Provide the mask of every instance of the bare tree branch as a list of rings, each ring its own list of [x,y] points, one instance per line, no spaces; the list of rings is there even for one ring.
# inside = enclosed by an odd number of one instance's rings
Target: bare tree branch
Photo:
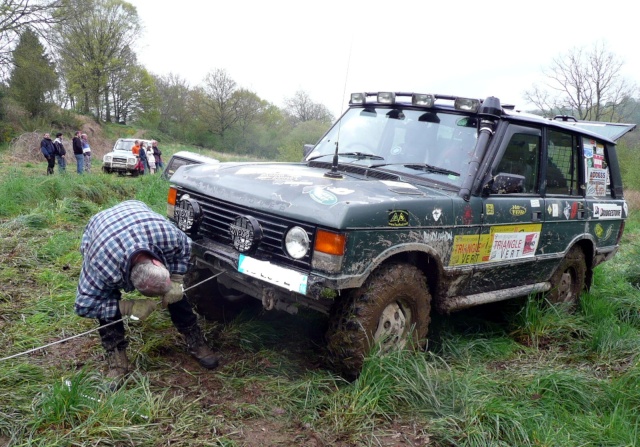
[[[534,85],[532,90],[525,92],[525,98],[541,110],[545,115],[550,116],[559,113],[568,113],[579,119],[600,121],[604,120],[619,121],[626,119],[625,108],[620,106],[623,102],[637,94],[637,86],[622,78],[620,74],[623,63],[616,55],[609,50],[604,42],[597,42],[589,49],[575,48],[563,55],[555,57],[549,67],[542,73],[548,78],[544,88]]]
[[[46,35],[47,28],[58,21],[61,17],[55,17],[55,12],[63,8],[63,0],[0,0],[0,76],[5,77],[10,70],[12,60],[11,53],[20,34],[24,28],[29,27],[42,37]]]

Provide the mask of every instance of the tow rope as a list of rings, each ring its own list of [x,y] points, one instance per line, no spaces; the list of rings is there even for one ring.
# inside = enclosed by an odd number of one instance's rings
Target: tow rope
[[[128,320],[124,317],[120,319],[87,331],[82,333],[78,334],[38,347],[6,357],[0,358],[0,362],[21,356],[59,344],[84,336],[97,331],[103,328]],[[222,271],[206,279],[187,288],[182,291],[185,292],[198,286],[222,274]],[[134,316],[132,316],[127,319],[134,321],[138,321],[140,319]]]

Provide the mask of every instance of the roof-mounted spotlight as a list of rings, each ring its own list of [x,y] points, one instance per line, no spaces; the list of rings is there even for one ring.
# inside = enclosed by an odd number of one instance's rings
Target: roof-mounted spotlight
[[[458,110],[475,113],[478,109],[480,105],[480,101],[478,99],[464,98],[456,98],[454,102],[454,109]]]
[[[430,94],[420,94],[414,93],[412,96],[412,105],[416,106],[433,107],[435,100],[435,99],[434,95]]]
[[[351,93],[349,104],[364,104],[366,99],[366,95],[363,93]]]
[[[394,104],[395,102],[395,93],[391,92],[379,92],[377,96],[377,99],[378,103],[385,104]]]

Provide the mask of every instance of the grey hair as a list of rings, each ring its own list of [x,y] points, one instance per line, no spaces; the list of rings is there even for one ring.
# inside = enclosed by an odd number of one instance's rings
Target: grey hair
[[[131,270],[130,278],[133,285],[140,293],[146,296],[160,296],[165,294],[171,289],[170,275],[169,271],[163,266],[159,266],[149,262],[140,262],[134,264]]]

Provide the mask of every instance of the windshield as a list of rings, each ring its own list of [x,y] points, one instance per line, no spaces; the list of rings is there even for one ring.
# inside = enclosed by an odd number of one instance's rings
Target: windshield
[[[477,117],[439,111],[437,112],[399,108],[367,107],[349,109],[345,114],[319,142],[307,157],[308,160],[332,156],[335,152],[338,141],[339,163],[355,163],[397,171],[408,174],[432,178],[460,185],[470,158],[474,150],[477,137]]]

